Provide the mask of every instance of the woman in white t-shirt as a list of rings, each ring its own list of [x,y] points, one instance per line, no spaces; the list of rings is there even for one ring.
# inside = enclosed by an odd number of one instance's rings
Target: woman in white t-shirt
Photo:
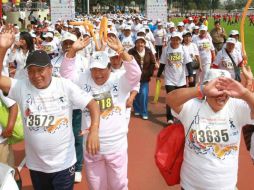
[[[193,81],[192,70],[191,64],[192,60],[186,48],[181,44],[182,40],[182,36],[179,32],[174,32],[170,38],[170,42],[163,50],[160,61],[160,66],[157,75],[158,79],[160,77],[163,71],[164,71],[165,84],[166,91],[167,93],[175,89],[182,88],[186,87],[186,78],[185,67],[187,67],[189,75],[189,79],[191,83]],[[171,113],[171,109],[167,105],[167,120],[168,124],[172,124],[173,122],[173,116]],[[164,70],[165,67],[165,72]]]
[[[31,33],[25,32],[21,32],[20,35],[19,42],[18,42],[15,44],[14,45],[10,52],[8,60],[9,64],[13,62],[16,66],[16,71],[15,78],[23,78],[27,77],[27,73],[24,68],[25,66],[26,60],[29,53],[30,52],[34,51],[34,46],[33,39],[30,34]]]
[[[228,71],[216,69],[210,69],[204,81],[208,84],[190,88],[178,89],[169,93],[167,97],[167,104],[171,106],[174,116],[178,118],[182,123],[184,127],[186,136],[183,162],[181,168],[181,179],[180,183],[182,188],[186,190],[195,189],[217,190],[220,189],[235,190],[237,182],[238,161],[241,135],[241,127],[249,123],[253,123],[254,109],[254,94],[238,82],[232,79]],[[198,100],[197,98],[207,97],[205,100]]]
[[[193,69],[193,82],[189,82],[189,86],[191,87],[195,86],[196,82],[196,74],[198,69],[200,69],[200,61],[199,52],[196,44],[192,43],[192,35],[190,31],[185,31],[183,35],[183,46],[186,47],[187,51],[190,55],[192,59],[193,62],[197,62],[199,64],[199,68],[197,69]],[[187,73],[186,76],[190,75]],[[187,72],[187,68],[186,71]]]

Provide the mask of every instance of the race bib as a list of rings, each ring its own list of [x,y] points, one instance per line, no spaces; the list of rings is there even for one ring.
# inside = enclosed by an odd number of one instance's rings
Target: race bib
[[[103,92],[105,93],[97,94],[93,95],[95,100],[96,100],[99,105],[101,113],[102,112],[106,110],[112,109],[114,107],[112,97],[110,92]]]
[[[196,131],[197,139],[198,142],[203,143],[228,143],[229,141],[229,136],[228,129],[209,129],[203,130],[201,129]]]
[[[169,61],[172,62],[177,62],[182,60],[182,58],[181,53],[169,53],[168,58]]]
[[[29,115],[26,119],[26,126],[29,127],[47,127],[51,126],[55,124],[55,120],[56,120],[54,116],[46,115]]]

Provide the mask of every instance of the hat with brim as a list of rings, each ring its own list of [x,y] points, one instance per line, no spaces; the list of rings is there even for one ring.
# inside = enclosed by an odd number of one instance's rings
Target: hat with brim
[[[226,43],[236,44],[236,39],[234,38],[228,38],[226,41]]]
[[[201,31],[207,31],[208,29],[208,27],[204,25],[201,25],[199,29]]]
[[[27,67],[34,65],[32,66],[45,67],[51,65],[51,60],[47,53],[45,51],[41,50],[35,50],[37,51],[30,52],[27,58],[25,67],[23,68],[29,68]]]
[[[65,33],[62,39],[62,43],[63,42],[67,40],[73,41],[73,42],[77,41],[77,39],[76,35],[72,34],[68,32],[66,33]]]
[[[236,30],[231,30],[229,35],[231,36],[234,35],[239,35],[239,32]]]
[[[115,51],[111,49],[109,49],[108,52],[108,57],[111,58],[117,56],[119,56],[119,54]]]
[[[88,68],[93,69],[93,68],[106,69],[107,67],[109,62],[109,58],[107,53],[103,51],[98,51],[94,53],[93,54],[90,59],[90,67]]]
[[[183,38],[182,39],[182,34],[178,32],[173,32],[171,36],[171,39],[177,37],[180,39],[181,42]]]
[[[146,42],[146,41],[144,37],[140,36],[138,36],[135,41],[135,44],[138,40],[142,40],[145,44]]]
[[[45,38],[52,38],[53,40],[54,37],[52,33],[50,32],[48,32],[44,35],[42,36]]]
[[[186,30],[184,31],[182,36],[185,37],[183,36],[190,35],[191,36],[192,35],[190,31]]]
[[[209,69],[208,73],[205,75],[203,82],[204,83],[208,82],[212,80],[220,77],[224,77],[231,78],[231,74],[226,70],[216,69]]]

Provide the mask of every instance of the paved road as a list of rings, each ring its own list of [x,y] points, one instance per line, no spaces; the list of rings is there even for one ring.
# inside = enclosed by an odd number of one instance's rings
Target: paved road
[[[129,128],[129,169],[128,173],[129,179],[129,190],[173,190],[180,189],[179,186],[168,187],[160,175],[160,174],[154,163],[154,158],[155,142],[156,136],[165,124],[165,98],[159,98],[159,104],[149,104],[149,121],[145,121],[140,118],[132,116]],[[254,167],[251,162],[249,154],[246,150],[246,148],[242,140],[241,145],[240,153],[238,186],[239,190],[254,190]],[[23,190],[32,190],[31,182],[27,168],[23,168],[21,173],[23,181]],[[14,146],[16,161],[18,165],[24,156],[24,149],[23,142],[19,144]],[[75,190],[83,190],[87,189],[87,184],[85,180],[83,182],[75,185]],[[151,103],[154,93],[154,79],[153,79],[150,86],[150,101]],[[162,92],[161,96],[165,97],[165,92],[162,88]]]

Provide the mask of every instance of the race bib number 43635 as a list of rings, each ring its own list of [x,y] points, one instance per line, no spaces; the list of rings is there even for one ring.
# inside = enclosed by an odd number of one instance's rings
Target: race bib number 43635
[[[55,118],[54,116],[46,115],[29,115],[26,119],[26,125],[29,127],[47,127],[55,124]]]

